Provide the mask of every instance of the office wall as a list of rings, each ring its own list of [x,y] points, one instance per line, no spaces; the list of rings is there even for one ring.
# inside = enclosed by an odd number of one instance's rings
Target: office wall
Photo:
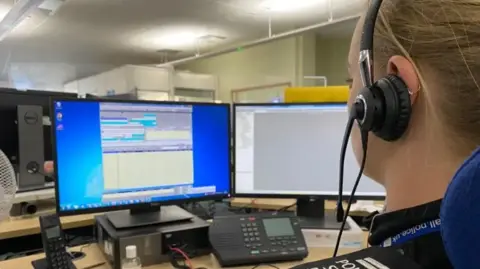
[[[347,62],[348,64],[348,56],[351,38],[350,36],[346,37],[327,38],[318,36],[316,40],[316,75],[321,76],[326,76],[328,80],[328,85],[332,86],[337,85],[346,85],[345,81],[348,77]]]
[[[315,38],[313,34],[308,34],[279,40],[238,51],[210,58],[202,59],[195,61],[176,67],[177,70],[187,70],[198,73],[212,74],[218,76],[218,98],[223,101],[227,102],[231,102],[231,90],[254,86],[284,82],[290,82],[294,85],[302,85],[302,81],[303,73],[312,73],[315,69],[315,48]]]
[[[297,72],[297,82],[295,86],[312,86],[317,85],[318,81],[304,79],[304,76],[316,76],[316,47],[317,37],[316,33],[312,32],[303,35],[297,38],[300,43],[297,50],[297,56],[302,62],[298,65]]]

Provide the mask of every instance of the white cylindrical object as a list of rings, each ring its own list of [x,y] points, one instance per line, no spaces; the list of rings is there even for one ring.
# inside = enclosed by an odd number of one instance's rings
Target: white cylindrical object
[[[131,259],[133,259],[137,257],[137,249],[135,245],[130,245],[126,247],[126,258]]]
[[[113,255],[111,242],[107,241],[105,241],[104,244],[104,250],[106,254],[111,256],[112,255]]]

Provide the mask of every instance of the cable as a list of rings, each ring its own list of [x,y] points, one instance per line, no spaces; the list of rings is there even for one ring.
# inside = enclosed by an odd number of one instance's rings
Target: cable
[[[186,253],[180,249],[178,248],[171,248],[171,252],[172,251],[176,252],[183,256],[183,259],[184,257],[186,263],[190,269],[193,269],[194,268],[190,259]]]
[[[47,174],[40,171],[37,171],[37,173],[45,177],[49,178],[54,181],[55,181],[55,177],[52,175]]]
[[[194,202],[193,205],[194,206],[201,208],[204,212],[206,219],[211,219],[214,217],[215,213],[215,203],[213,200],[213,207],[212,205],[211,201],[210,201],[207,208],[204,206],[199,202]]]
[[[343,207],[343,195],[344,173],[344,168],[346,155],[346,151],[348,144],[351,132],[353,128],[354,121],[361,115],[363,119],[364,111],[365,113],[362,103],[358,102],[355,102],[349,111],[349,115],[347,124],[345,130],[340,154],[339,167],[339,187],[337,204],[336,211],[336,219],[339,223],[343,221],[345,213]]]
[[[168,247],[170,250],[169,256],[171,265],[175,268],[180,269],[209,269],[205,267],[193,267],[193,264],[191,260],[191,257],[195,257],[199,255],[198,254],[196,250],[188,250],[188,244],[184,244],[179,246],[173,245],[169,245]],[[180,264],[179,261],[183,261],[183,264]]]
[[[296,201],[295,203],[291,204],[292,205],[285,206],[275,211],[278,212],[286,211],[292,207],[297,205]]]
[[[83,269],[90,269],[97,268],[106,264],[106,262],[98,262],[98,263],[82,268]]]
[[[229,210],[230,212],[239,213],[239,212],[241,213],[248,214],[248,213],[253,211],[258,210],[254,205],[256,205],[256,200],[258,199],[250,199],[250,202],[240,207],[232,207],[230,202],[230,206]]]
[[[177,247],[173,247],[169,246],[170,251],[172,252],[171,259],[172,266],[175,268],[184,269],[194,269],[191,260],[187,254],[181,249]],[[175,253],[177,253],[181,255],[184,260],[186,265],[180,265],[177,260],[174,254]]]
[[[338,252],[342,234],[346,224],[348,216],[354,196],[355,193],[361,178],[362,177],[366,162],[366,158],[368,145],[368,131],[361,131],[361,136],[363,152],[362,160],[359,172],[357,176],[356,180],[349,198],[347,206],[339,232],[336,243],[333,255],[333,257],[336,257]]]
[[[27,172],[30,174],[38,174],[44,177],[50,178],[51,180],[55,181],[55,177],[52,175],[47,174],[42,172],[39,168],[35,167],[29,167],[31,168],[27,168]]]
[[[8,252],[2,255],[3,258],[1,259],[2,261],[6,260],[15,259],[19,258],[36,254],[43,253],[44,251],[43,247],[38,249],[27,250],[25,251],[15,253],[9,252]]]
[[[355,113],[351,113],[349,117],[347,125],[345,131],[342,144],[340,156],[339,173],[339,190],[337,204],[336,212],[336,216],[337,222],[341,222],[344,217],[343,202],[343,193],[344,171],[345,161],[346,155],[346,151],[348,144],[349,139],[353,125],[355,121]]]
[[[262,266],[266,266],[277,269],[281,269],[280,268],[272,264],[260,264],[256,265],[250,269],[255,269],[260,267]]]
[[[90,242],[92,243],[88,243],[80,247],[81,248],[77,251],[79,252],[83,252],[84,249],[90,247],[91,245],[92,244],[96,242]]]
[[[73,260],[74,256],[73,253],[76,252],[84,253],[83,252],[84,249],[89,247],[96,242],[96,230],[94,226],[93,227],[92,232],[92,236],[86,236],[84,237],[89,237],[89,240],[85,240],[81,243],[83,244],[78,251],[69,251],[69,253]],[[67,243],[67,247],[69,248],[74,247],[69,244],[73,243],[71,242],[77,238],[82,237],[84,236],[72,236],[73,238]],[[65,235],[66,236],[67,236],[66,232]]]

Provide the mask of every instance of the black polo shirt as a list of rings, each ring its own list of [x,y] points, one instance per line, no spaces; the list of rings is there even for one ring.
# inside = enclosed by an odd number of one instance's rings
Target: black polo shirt
[[[420,224],[439,219],[440,209],[442,200],[438,200],[429,203],[406,209],[371,216],[366,222],[370,222],[370,236],[368,240],[369,244],[373,246],[381,245],[388,239],[410,228]],[[449,269],[453,268],[446,254],[443,244],[440,232],[431,233],[416,237],[401,244],[392,246],[392,248],[396,248],[400,250],[404,256],[408,257],[426,269]]]
[[[366,224],[371,227],[368,242],[374,247],[338,257],[315,262],[308,263],[293,267],[297,269],[326,268],[380,268],[403,269],[407,268],[438,269],[451,269],[453,268],[448,259],[444,249],[440,231],[440,224],[439,219],[441,200],[437,200],[429,203],[406,209],[380,214],[373,214],[366,219]],[[389,266],[376,266],[374,260],[374,264],[366,264],[373,258],[382,264]]]

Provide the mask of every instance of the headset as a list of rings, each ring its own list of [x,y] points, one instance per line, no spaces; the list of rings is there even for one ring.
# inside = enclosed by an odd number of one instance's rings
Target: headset
[[[374,81],[373,50],[374,31],[377,18],[383,0],[372,0],[365,17],[361,39],[359,61],[360,71],[363,87],[359,92],[349,110],[349,118],[344,135],[340,158],[339,181],[339,192],[337,204],[336,216],[338,222],[342,222],[333,256],[336,257],[338,250],[341,237],[355,192],[363,172],[366,160],[366,156],[368,141],[368,134],[371,132],[376,136],[386,141],[392,142],[400,139],[407,129],[411,116],[412,108],[410,98],[410,91],[404,81],[399,77],[395,75],[388,75]],[[342,205],[343,197],[343,174],[346,150],[351,131],[355,121],[357,122],[360,130],[363,150],[363,156],[359,172],[349,199],[345,213]]]

